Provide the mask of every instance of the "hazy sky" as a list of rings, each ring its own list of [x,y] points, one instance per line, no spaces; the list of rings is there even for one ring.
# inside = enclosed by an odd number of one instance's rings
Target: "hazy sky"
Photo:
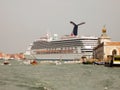
[[[120,0],[0,0],[0,51],[7,53],[15,53],[24,52],[27,48],[30,43],[36,39],[44,35],[48,32],[52,34],[56,33],[60,36],[65,34],[69,34],[72,32],[73,26],[69,23],[71,20],[77,23],[84,22],[82,21],[86,22],[86,24],[79,27],[79,35],[85,35],[89,36],[93,35],[96,36],[100,36],[101,34],[101,30],[104,25],[106,25],[107,30],[107,34],[111,37],[113,41],[120,41]]]

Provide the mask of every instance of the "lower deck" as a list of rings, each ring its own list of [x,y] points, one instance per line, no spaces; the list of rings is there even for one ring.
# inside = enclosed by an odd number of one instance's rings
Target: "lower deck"
[[[92,56],[92,54],[91,53],[85,54],[78,53],[76,54],[70,53],[72,54],[37,54],[25,55],[26,58],[31,59],[44,60],[80,60],[82,56],[86,56],[87,58],[91,58]]]

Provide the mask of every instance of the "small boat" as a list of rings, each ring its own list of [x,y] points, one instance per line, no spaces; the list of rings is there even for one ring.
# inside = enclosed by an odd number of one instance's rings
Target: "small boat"
[[[106,63],[102,62],[94,62],[95,65],[104,65]]]
[[[23,65],[24,64],[28,65],[32,63],[31,62],[30,60],[27,60],[23,61]]]
[[[33,65],[35,65],[39,63],[35,60],[34,60],[29,63]]]
[[[10,62],[9,61],[5,61],[4,60],[3,65],[10,65]]]
[[[60,65],[63,64],[59,61],[55,61],[55,65]]]

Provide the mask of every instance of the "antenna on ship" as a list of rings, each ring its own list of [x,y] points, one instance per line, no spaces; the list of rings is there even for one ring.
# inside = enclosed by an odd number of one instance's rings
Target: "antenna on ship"
[[[71,36],[77,36],[78,34],[78,26],[85,24],[85,22],[84,22],[77,24],[76,24],[72,21],[69,22],[74,25],[73,32],[72,31]]]

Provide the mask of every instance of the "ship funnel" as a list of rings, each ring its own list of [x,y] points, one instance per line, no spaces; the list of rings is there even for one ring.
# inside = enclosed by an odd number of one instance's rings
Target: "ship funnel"
[[[73,32],[72,31],[71,36],[77,36],[78,34],[78,26],[85,24],[85,22],[84,22],[77,24],[73,23],[75,22],[70,21],[70,23],[74,25]]]

